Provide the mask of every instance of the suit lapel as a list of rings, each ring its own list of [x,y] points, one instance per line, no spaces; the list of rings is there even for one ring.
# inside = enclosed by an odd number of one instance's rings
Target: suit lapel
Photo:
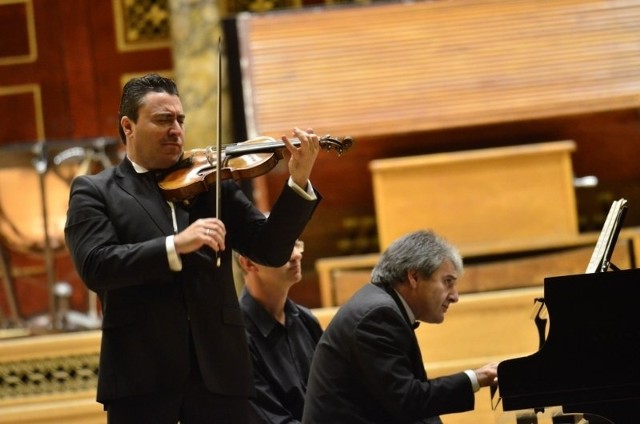
[[[397,293],[390,285],[382,283],[374,283],[385,290],[393,300],[408,326],[409,327],[413,343],[412,349],[410,355],[414,370],[414,374],[425,381],[427,380],[427,376],[418,341],[415,335],[415,331],[412,325],[409,321],[409,318]]]
[[[125,158],[118,166],[116,173],[117,181],[120,187],[134,198],[147,213],[151,221],[154,222],[163,233],[168,235],[173,234],[173,226],[168,206],[157,188],[150,186],[150,182],[145,181],[145,177],[136,173],[129,160]]]

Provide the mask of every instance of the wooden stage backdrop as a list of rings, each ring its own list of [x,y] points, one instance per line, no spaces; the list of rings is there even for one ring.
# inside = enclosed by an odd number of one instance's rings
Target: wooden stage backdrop
[[[637,184],[640,172],[634,161],[640,152],[640,1],[561,0],[552,2],[480,0],[437,2],[389,3],[369,6],[291,11],[274,14],[239,14],[235,20],[241,87],[236,100],[242,103],[246,135],[279,135],[293,125],[308,125],[323,134],[352,135],[356,142],[352,151],[340,158],[320,154],[312,179],[326,197],[306,231],[305,267],[307,284],[293,288],[296,297],[312,307],[318,300],[312,264],[317,258],[375,252],[378,247],[369,162],[375,159],[569,140],[577,144],[572,158],[576,177],[594,175],[601,181],[597,188],[577,190],[581,230],[598,230],[613,197],[628,197],[631,206],[640,203]],[[282,166],[256,185],[260,200],[270,202],[282,183],[286,169]],[[454,212],[462,221],[469,205],[461,198]],[[628,225],[637,224],[640,214],[629,213]]]

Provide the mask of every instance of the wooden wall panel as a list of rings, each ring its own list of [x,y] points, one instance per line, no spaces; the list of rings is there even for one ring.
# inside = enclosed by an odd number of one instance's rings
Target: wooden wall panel
[[[601,1],[597,0],[560,0],[549,2],[530,0],[462,0],[449,2],[394,3],[364,7],[335,8],[318,13],[312,10],[275,14],[244,14],[238,17],[239,34],[246,72],[245,106],[248,110],[249,136],[278,134],[294,122],[304,122],[316,127],[361,137],[589,113],[640,106],[640,2],[636,0]]]
[[[17,85],[0,87],[0,110],[5,118],[12,125],[4,125],[0,126],[0,140],[33,140],[38,139],[44,130],[42,112],[42,104],[40,88],[37,84],[23,84]]]
[[[29,2],[23,1],[8,3],[0,3],[0,36],[0,63],[16,63],[32,61],[35,54],[35,41],[33,37],[33,11]]]
[[[0,22],[7,24],[2,31],[7,34],[0,43],[0,95],[12,87],[21,87],[27,84],[35,84],[41,92],[42,103],[41,110],[35,112],[42,114],[44,127],[37,133],[25,138],[22,134],[8,133],[5,128],[0,135],[0,144],[37,138],[66,139],[117,135],[117,111],[122,83],[125,75],[155,71],[169,71],[173,68],[169,39],[147,43],[138,40],[135,48],[126,47],[134,43],[125,38],[119,43],[115,15],[121,0],[95,2],[84,0],[0,0]],[[9,112],[18,114],[21,109],[10,102],[2,102],[2,116],[7,116]],[[120,26],[120,32],[126,32],[129,28]],[[124,19],[121,13],[118,19]]]

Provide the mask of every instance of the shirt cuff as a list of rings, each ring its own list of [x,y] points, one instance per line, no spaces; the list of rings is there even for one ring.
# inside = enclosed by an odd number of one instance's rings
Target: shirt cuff
[[[174,240],[174,235],[166,237],[166,248],[169,265],[171,271],[178,272],[182,270],[182,264],[181,259],[176,250]]]
[[[310,181],[308,181],[307,189],[306,191],[296,184],[291,177],[289,177],[288,184],[293,190],[305,199],[311,201],[317,200],[317,197]]]
[[[472,386],[474,392],[477,392],[480,388],[476,373],[472,370],[467,370],[463,372],[465,372],[469,378],[471,382]]]

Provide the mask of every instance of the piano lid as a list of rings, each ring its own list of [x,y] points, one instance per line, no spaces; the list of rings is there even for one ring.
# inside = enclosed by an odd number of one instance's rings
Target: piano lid
[[[636,423],[640,422],[636,415],[640,415],[640,311],[637,304],[640,297],[640,269],[621,271],[609,262],[626,213],[626,199],[613,202],[585,274],[544,278],[544,301],[550,325],[548,334],[539,351],[527,357],[503,361],[498,367],[499,392],[504,411],[532,408],[541,409],[552,406],[562,406],[564,413],[577,412],[593,414],[606,418],[617,424]],[[608,268],[617,271],[607,273]]]
[[[616,413],[615,424],[628,422],[623,418],[634,412],[629,408],[640,409],[640,399],[640,311],[638,307],[640,296],[640,269],[621,271],[545,278],[544,289],[550,324],[547,340],[539,351],[527,357],[502,361],[498,367],[499,388],[504,411],[553,406],[563,406],[565,412]]]

